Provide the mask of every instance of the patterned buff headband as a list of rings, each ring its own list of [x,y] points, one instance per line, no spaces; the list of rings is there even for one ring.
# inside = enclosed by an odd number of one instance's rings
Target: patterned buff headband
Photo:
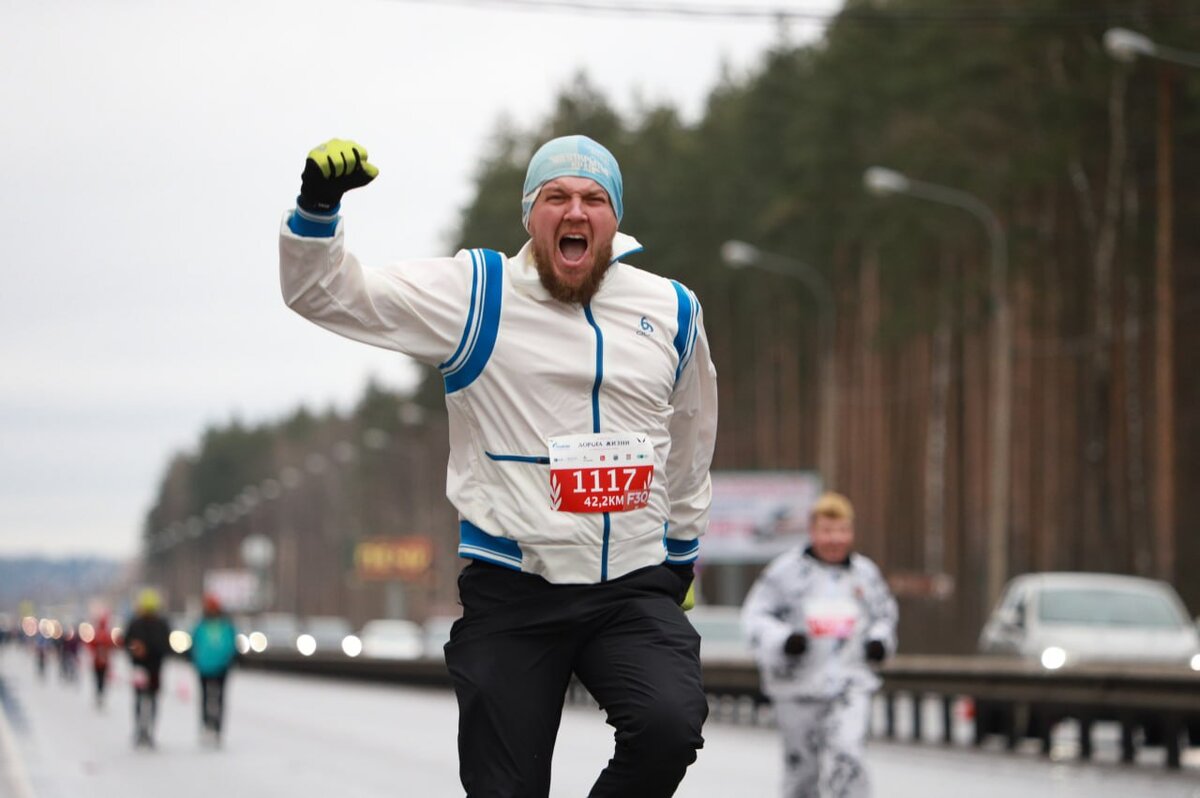
[[[586,136],[574,135],[554,139],[541,146],[533,156],[530,162],[524,184],[522,202],[522,221],[527,230],[530,212],[542,186],[548,181],[565,176],[589,178],[599,184],[608,194],[619,224],[623,215],[622,180],[617,161],[606,148]]]

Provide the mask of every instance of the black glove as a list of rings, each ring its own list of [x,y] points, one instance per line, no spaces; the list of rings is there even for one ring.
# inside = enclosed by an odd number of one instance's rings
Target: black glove
[[[886,649],[882,641],[876,640],[868,640],[864,646],[864,651],[866,659],[870,662],[882,662],[886,656]]]
[[[298,204],[301,209],[315,213],[328,214],[338,206],[345,192],[365,185],[377,176],[378,168],[367,162],[367,151],[360,145],[350,140],[332,139],[310,151],[302,175],[302,181]]]
[[[801,633],[792,633],[786,640],[783,647],[784,653],[791,656],[798,656],[803,654],[807,648],[807,637]]]

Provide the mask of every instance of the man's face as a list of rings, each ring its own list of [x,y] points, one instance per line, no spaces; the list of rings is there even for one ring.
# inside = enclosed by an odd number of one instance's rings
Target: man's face
[[[852,522],[844,519],[838,519],[818,515],[813,518],[810,525],[810,537],[813,550],[817,557],[823,561],[831,563],[839,563],[845,561],[853,549],[855,535]]]
[[[617,220],[607,192],[594,180],[578,177],[559,177],[543,185],[530,212],[529,223],[535,261],[542,284],[555,299],[566,302],[587,303],[595,293],[611,259],[611,243],[617,229]]]

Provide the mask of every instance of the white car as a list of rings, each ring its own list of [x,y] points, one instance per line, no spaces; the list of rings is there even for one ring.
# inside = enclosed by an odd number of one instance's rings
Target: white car
[[[352,629],[348,621],[343,618],[335,616],[313,616],[306,620],[296,642],[297,649],[306,656],[316,653],[325,653],[346,651],[346,638],[352,634]]]
[[[702,660],[739,661],[751,662],[753,658],[741,624],[741,608],[732,606],[698,605],[684,615],[701,637],[700,654]]]
[[[444,646],[449,641],[451,628],[459,616],[439,615],[428,618],[424,625],[424,656],[429,659],[444,659]]]
[[[372,658],[412,660],[421,658],[424,653],[424,631],[421,625],[409,620],[391,619],[378,619],[369,621],[364,625],[358,635],[361,642],[362,656]]]
[[[250,651],[258,653],[266,650],[294,652],[300,632],[300,626],[296,616],[288,613],[264,613],[251,621],[251,630],[247,637]]]
[[[1010,655],[1040,662],[1048,671],[1083,662],[1116,662],[1190,665],[1200,671],[1200,633],[1174,589],[1164,582],[1133,576],[1090,573],[1047,572],[1022,575],[1008,583],[1002,598],[981,632],[978,648],[984,654]]]

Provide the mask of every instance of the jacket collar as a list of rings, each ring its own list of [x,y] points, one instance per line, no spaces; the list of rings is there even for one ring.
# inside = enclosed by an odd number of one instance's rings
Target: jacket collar
[[[817,556],[811,545],[804,548],[804,556],[810,558],[818,564],[836,568],[844,568],[849,569],[851,565],[851,560],[852,554],[848,555],[843,561],[832,563],[824,560]]]

